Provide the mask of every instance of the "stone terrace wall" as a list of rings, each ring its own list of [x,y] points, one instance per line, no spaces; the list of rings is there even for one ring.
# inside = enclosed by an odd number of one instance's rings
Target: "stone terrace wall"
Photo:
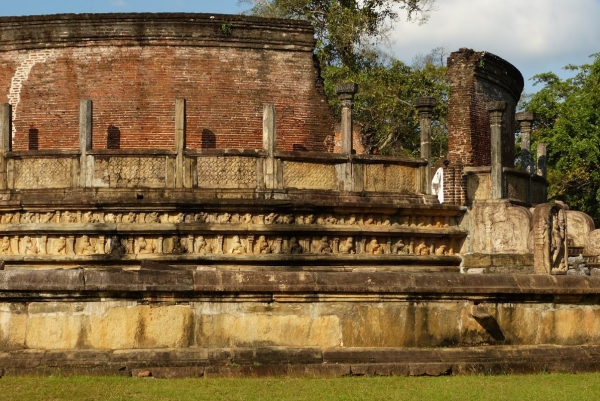
[[[79,100],[85,97],[94,101],[94,148],[174,148],[174,98],[187,98],[187,148],[238,148],[253,149],[262,147],[262,108],[264,103],[274,103],[278,109],[279,149],[324,151],[333,136],[333,121],[313,57],[314,38],[311,24],[299,21],[266,19],[226,15],[194,14],[71,14],[65,15],[0,18],[0,102],[10,102],[13,107],[13,150],[74,149],[78,147]]]

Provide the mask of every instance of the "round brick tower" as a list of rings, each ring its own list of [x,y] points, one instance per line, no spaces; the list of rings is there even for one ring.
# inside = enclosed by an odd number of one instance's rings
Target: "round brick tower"
[[[0,81],[2,101],[11,103],[13,110],[13,150],[73,149],[78,147],[79,99],[90,99],[94,102],[93,123],[95,149],[159,148],[171,150],[174,146],[174,105],[176,97],[187,99],[187,148],[205,149],[216,148],[262,149],[262,112],[264,103],[276,104],[279,135],[277,147],[282,150],[327,150],[328,137],[333,135],[333,120],[313,58],[314,37],[311,25],[303,21],[276,20],[227,15],[195,14],[67,14],[61,15],[0,18]]]

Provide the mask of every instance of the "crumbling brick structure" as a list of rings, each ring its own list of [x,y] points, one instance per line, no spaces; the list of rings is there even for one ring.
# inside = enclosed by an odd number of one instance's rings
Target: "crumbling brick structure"
[[[94,149],[156,148],[173,149],[174,98],[187,98],[187,148],[233,148],[256,149],[262,147],[262,110],[265,103],[275,104],[278,111],[279,149],[323,151],[333,141],[333,120],[313,56],[314,39],[312,26],[304,21],[274,20],[230,15],[188,14],[84,14],[0,18],[0,101],[13,104],[13,150],[74,149],[78,147],[79,100],[85,97],[94,101]]]
[[[502,163],[504,167],[513,167],[515,156],[514,135],[515,109],[524,85],[522,74],[511,64],[497,56],[487,52],[478,52],[463,48],[448,57],[448,72],[451,88],[448,113],[449,147],[449,157],[450,165],[446,173],[444,181],[445,199],[454,204],[465,204],[466,181],[463,175],[463,167],[489,166],[491,162],[490,153],[490,123],[487,102],[503,101],[507,103],[506,111],[503,115],[502,144]]]

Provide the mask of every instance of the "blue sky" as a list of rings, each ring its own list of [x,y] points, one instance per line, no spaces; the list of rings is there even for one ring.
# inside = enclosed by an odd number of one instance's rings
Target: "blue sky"
[[[246,4],[239,6],[237,0],[14,0],[1,0],[0,15],[7,16],[65,13],[96,13],[119,12],[198,12],[232,14],[238,13],[250,7]]]
[[[597,21],[600,16],[600,0],[437,0],[436,10],[432,12],[429,22],[421,25],[400,19],[394,26],[383,48],[396,58],[408,63],[419,53],[424,54],[441,45],[449,52],[465,47],[494,53],[515,65],[522,73],[526,82],[525,92],[537,91],[530,79],[534,74],[552,71],[565,78],[569,73],[560,69],[568,64],[582,64],[588,62],[590,54],[600,52],[600,25]],[[238,0],[1,0],[0,16],[9,16],[64,13],[147,12],[198,12],[232,14],[239,13],[249,8],[249,4],[238,5]]]

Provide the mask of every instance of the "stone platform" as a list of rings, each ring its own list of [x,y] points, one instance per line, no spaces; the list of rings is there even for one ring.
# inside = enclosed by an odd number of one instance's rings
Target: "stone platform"
[[[275,375],[328,376],[361,375],[439,375],[444,374],[561,372],[596,371],[599,367],[600,347],[596,346],[600,314],[597,290],[600,278],[573,276],[483,275],[370,272],[357,273],[307,272],[206,271],[163,267],[150,263],[137,270],[111,269],[23,270],[0,271],[0,369],[6,374],[38,375],[56,373],[139,375],[148,371],[155,377],[227,377]]]
[[[45,351],[30,350],[0,353],[0,376],[93,375],[104,375],[163,378],[224,378],[283,376],[312,378],[318,377],[369,376],[426,376],[492,374],[576,373],[600,371],[600,346],[487,346],[433,349],[401,348],[379,349],[362,348],[325,350],[284,348],[198,349],[187,350],[149,349],[130,351]]]

